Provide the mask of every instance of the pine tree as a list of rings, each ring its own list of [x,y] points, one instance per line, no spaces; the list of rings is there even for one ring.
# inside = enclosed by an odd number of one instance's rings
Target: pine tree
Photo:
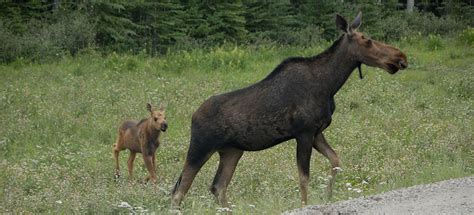
[[[254,38],[250,39],[262,38],[260,39],[268,39],[276,41],[280,41],[283,39],[285,32],[289,32],[298,27],[298,23],[288,1],[265,1],[249,0],[245,2],[246,11],[245,12],[246,24],[246,28],[249,32]]]
[[[201,3],[199,11],[204,14],[202,18],[207,21],[205,25],[201,25],[203,31],[207,31],[206,40],[210,42],[218,44],[225,42],[234,42],[238,43],[244,40],[247,34],[245,27],[244,7],[241,1],[230,1],[228,2],[215,3],[205,2]]]
[[[184,8],[180,5],[178,1],[168,1],[164,2],[149,1],[137,4],[132,8],[132,15],[133,19],[140,27],[140,43],[137,47],[145,47],[152,56],[154,56],[158,53],[165,53],[167,49],[175,44],[180,38],[184,36]]]
[[[125,7],[128,3],[114,3],[92,2],[87,7],[96,23],[96,44],[102,47],[107,47],[116,50],[125,50],[133,48],[134,38],[137,35],[135,30],[141,26],[134,23],[130,18],[129,11]]]

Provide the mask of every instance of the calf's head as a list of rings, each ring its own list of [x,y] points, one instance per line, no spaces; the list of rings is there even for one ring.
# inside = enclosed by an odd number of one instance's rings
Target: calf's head
[[[347,46],[348,54],[354,59],[366,65],[380,68],[385,70],[391,74],[393,74],[408,67],[408,62],[405,54],[397,48],[369,38],[365,36],[361,33],[356,31],[361,24],[361,11],[358,15],[350,25],[349,25],[345,18],[339,15],[336,16],[336,26],[345,33],[347,41]]]
[[[168,124],[166,120],[165,111],[162,105],[159,106],[161,107],[157,110],[149,103],[147,103],[147,109],[150,113],[151,115],[149,121],[150,119],[150,124],[154,129],[163,131],[164,133],[167,129],[168,127]]]

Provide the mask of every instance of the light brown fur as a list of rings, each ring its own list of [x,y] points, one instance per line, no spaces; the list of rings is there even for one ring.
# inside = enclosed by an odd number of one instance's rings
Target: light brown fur
[[[156,183],[157,178],[156,173],[155,153],[160,144],[159,139],[161,131],[165,132],[168,126],[163,107],[158,110],[154,110],[152,106],[148,102],[147,108],[150,113],[150,117],[141,120],[140,122],[136,121],[125,121],[119,128],[119,134],[117,142],[113,146],[113,153],[115,161],[115,176],[116,178],[120,177],[119,156],[120,151],[127,149],[131,152],[128,161],[129,180],[133,179],[133,163],[137,153],[142,153],[145,165],[149,174],[146,178],[146,182],[151,179],[153,183]]]

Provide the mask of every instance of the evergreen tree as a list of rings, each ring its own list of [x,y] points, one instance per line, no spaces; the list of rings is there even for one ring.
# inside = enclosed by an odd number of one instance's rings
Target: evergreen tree
[[[261,39],[276,41],[282,43],[286,43],[289,38],[287,34],[294,34],[295,29],[302,28],[302,25],[296,20],[294,11],[291,6],[290,2],[285,0],[273,1],[266,1],[246,0],[245,5],[246,9],[245,13],[246,23],[246,28],[250,33],[250,38],[251,42]]]
[[[161,53],[165,53],[167,48],[174,45],[180,38],[184,36],[184,9],[178,1],[168,1],[164,2],[146,1],[146,2],[133,5],[132,12],[133,21],[140,26],[139,34],[140,38],[139,43],[136,47],[145,47],[152,56],[155,56],[157,52]]]
[[[135,30],[141,26],[134,23],[130,18],[129,11],[125,7],[128,3],[115,3],[95,2],[91,2],[87,7],[96,23],[96,44],[102,47],[107,47],[116,50],[128,50],[133,47],[134,41],[134,37],[137,35]]]
[[[223,1],[225,2],[218,3],[204,2],[200,4],[200,11],[203,15],[203,19],[207,20],[206,21],[206,25],[201,25],[203,31],[207,31],[206,40],[210,42],[219,44],[225,42],[240,42],[244,40],[248,31],[245,28],[244,6],[241,1]]]

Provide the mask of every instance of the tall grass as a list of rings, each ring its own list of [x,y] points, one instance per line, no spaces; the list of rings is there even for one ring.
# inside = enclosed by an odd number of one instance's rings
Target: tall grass
[[[247,86],[263,78],[284,58],[292,56],[310,56],[318,53],[329,44],[303,49],[284,47],[222,47],[207,51],[198,50],[171,54],[161,58],[147,58],[142,56],[112,55],[104,57],[93,52],[47,64],[31,64],[18,61],[0,67],[0,116],[2,127],[0,134],[0,212],[28,213],[113,212],[143,211],[163,213],[169,211],[170,191],[181,171],[188,145],[191,115],[205,99],[210,96]],[[364,67],[364,81],[352,75],[336,97],[337,107],[332,124],[325,132],[328,141],[339,154],[343,163],[343,171],[338,176],[333,200],[341,200],[380,192],[401,187],[470,175],[474,173],[473,135],[474,49],[453,40],[434,38],[405,39],[395,44],[404,50],[409,57],[409,69],[392,76],[379,69]],[[228,191],[234,213],[276,213],[300,206],[294,140],[264,151],[244,153]],[[146,171],[140,158],[136,163],[134,183],[127,183],[126,172],[118,182],[113,180],[112,144],[117,136],[117,127],[122,120],[147,117],[146,102],[165,103],[170,127],[162,138],[163,143],[157,153],[157,170],[159,178],[156,188],[142,183]],[[208,190],[219,159],[214,155],[197,176],[182,206],[185,213],[216,213],[218,206]],[[319,204],[326,201],[324,193],[329,171],[329,162],[315,151],[312,159],[309,204]],[[127,154],[122,152],[121,167],[126,168]],[[129,209],[118,207],[123,201],[136,208]]]

